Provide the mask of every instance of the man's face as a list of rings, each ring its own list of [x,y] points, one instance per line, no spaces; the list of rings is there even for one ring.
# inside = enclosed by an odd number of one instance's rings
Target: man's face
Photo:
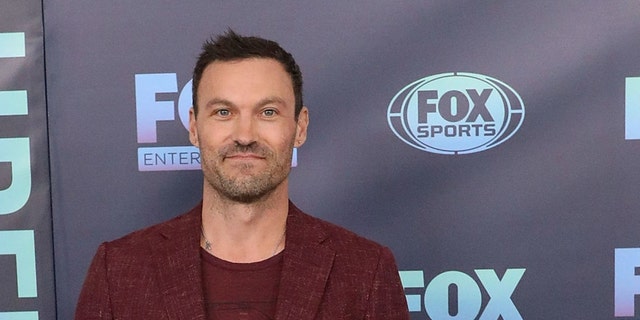
[[[205,68],[198,89],[198,114],[196,118],[192,108],[190,115],[190,139],[193,144],[200,148],[202,168],[206,183],[205,188],[210,187],[221,196],[236,202],[251,203],[261,199],[279,187],[286,187],[287,179],[290,169],[293,147],[300,147],[305,142],[308,119],[308,112],[305,107],[295,121],[295,101],[291,79],[279,62],[273,59],[250,58],[235,61],[215,61]]]

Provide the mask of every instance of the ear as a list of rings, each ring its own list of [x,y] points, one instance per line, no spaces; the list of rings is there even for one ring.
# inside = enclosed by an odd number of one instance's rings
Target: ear
[[[199,141],[197,127],[197,123],[194,109],[192,106],[189,110],[189,139],[191,143],[195,146],[199,148]]]
[[[309,122],[309,116],[307,107],[303,106],[299,114],[296,126],[296,137],[294,145],[295,148],[302,146],[306,140],[307,136],[307,129]]]

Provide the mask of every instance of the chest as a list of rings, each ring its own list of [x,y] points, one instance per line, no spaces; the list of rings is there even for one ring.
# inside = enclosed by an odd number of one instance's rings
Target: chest
[[[227,319],[244,320],[274,319],[282,267],[282,256],[276,256],[266,260],[255,263],[232,263],[218,259],[206,253],[203,253],[202,265],[203,285],[205,300],[205,308],[207,312],[207,319],[225,320]]]

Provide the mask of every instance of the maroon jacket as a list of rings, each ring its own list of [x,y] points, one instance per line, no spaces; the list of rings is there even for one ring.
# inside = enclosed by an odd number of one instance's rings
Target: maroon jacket
[[[409,319],[406,302],[395,261],[389,249],[358,236],[342,228],[305,214],[290,202],[287,223],[286,248],[284,252],[282,273],[276,309],[276,319],[302,320],[307,319],[377,319],[384,320]],[[75,315],[75,320],[96,319],[157,319],[206,320],[201,273],[200,246],[201,204],[189,212],[168,221],[133,233],[120,239],[101,244],[92,262],[80,296]]]

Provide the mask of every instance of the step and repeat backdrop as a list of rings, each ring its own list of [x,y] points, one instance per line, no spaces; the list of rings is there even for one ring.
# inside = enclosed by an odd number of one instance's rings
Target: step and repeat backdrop
[[[293,53],[303,71],[305,101],[310,111],[309,141],[297,151],[291,181],[291,199],[304,210],[390,247],[396,256],[412,319],[506,319],[639,319],[640,315],[640,1],[315,1],[115,1],[28,0],[0,2],[0,319],[71,319],[88,264],[100,243],[185,212],[200,200],[202,183],[198,151],[189,144],[186,127],[191,98],[191,71],[204,39],[232,28],[239,33],[271,38]]]
[[[47,109],[45,91],[45,76],[44,37],[42,17],[42,4],[38,1],[0,1],[0,320],[13,320],[55,319],[54,253],[52,237],[51,191],[47,123]]]

